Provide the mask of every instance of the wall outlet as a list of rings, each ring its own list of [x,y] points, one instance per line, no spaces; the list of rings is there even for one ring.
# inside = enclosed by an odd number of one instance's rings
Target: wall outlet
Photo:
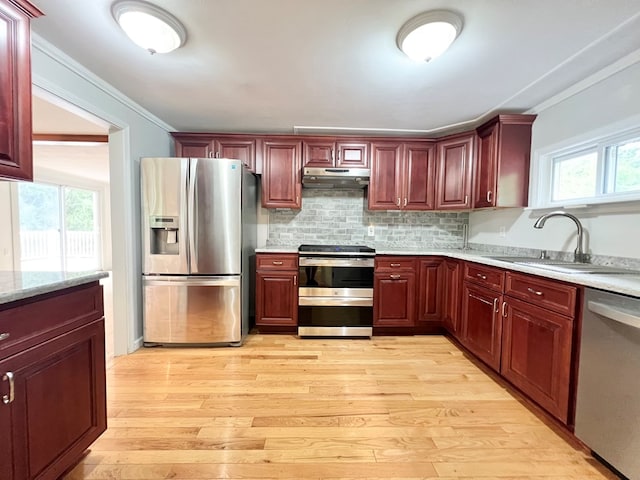
[[[505,238],[506,236],[506,227],[502,226],[499,229],[499,237],[501,237]]]
[[[369,225],[367,231],[367,235],[370,236],[370,237],[375,235],[375,230],[373,225]]]

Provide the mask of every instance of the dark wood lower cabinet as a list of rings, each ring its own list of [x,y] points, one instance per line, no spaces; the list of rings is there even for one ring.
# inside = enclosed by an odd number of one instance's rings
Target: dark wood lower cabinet
[[[441,267],[440,282],[442,286],[442,319],[444,326],[454,337],[458,338],[461,334],[460,317],[460,307],[461,303],[460,298],[462,282],[462,271],[461,264],[458,260],[452,259],[445,259],[442,263]]]
[[[297,276],[297,271],[272,271],[264,272],[258,271],[256,275],[256,324],[258,327],[263,326],[297,326],[298,297]]]
[[[568,422],[571,372],[571,354],[573,319],[527,303],[511,298],[507,296],[503,329],[501,374],[546,410],[564,423]]]
[[[384,272],[374,273],[374,327],[414,327],[415,323],[415,273],[411,272],[400,272],[396,273]]]
[[[467,282],[463,282],[462,308],[463,328],[461,340],[463,345],[488,365],[496,371],[500,371],[502,330],[502,316],[500,312],[502,301],[502,295],[490,289]]]
[[[42,295],[42,299],[19,301],[0,312],[0,326],[12,342],[0,348],[0,396],[3,400],[0,404],[0,477],[4,480],[53,480],[58,478],[80,460],[84,452],[106,429],[106,394],[104,328],[101,288],[96,282],[95,286],[77,287],[55,294]],[[35,327],[32,331],[24,330],[24,325]],[[55,305],[60,309],[50,310]]]
[[[443,259],[438,257],[428,257],[426,258],[420,258],[418,264],[418,283],[416,325],[418,332],[428,332],[434,327],[440,327],[442,324],[442,296],[444,284],[444,280],[442,276],[442,269]]]

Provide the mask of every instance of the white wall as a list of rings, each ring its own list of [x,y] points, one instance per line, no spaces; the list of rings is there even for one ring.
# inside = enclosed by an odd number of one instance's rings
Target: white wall
[[[143,156],[169,156],[172,151],[172,141],[168,131],[174,129],[150,114],[38,36],[34,35],[32,51],[32,68],[33,84],[41,90],[63,99],[82,110],[89,112],[111,124],[109,140],[111,196],[111,217],[114,313],[115,323],[115,354],[120,355],[134,350],[140,343],[142,336],[141,301],[140,218],[139,213],[139,158]]]
[[[615,124],[640,124],[640,61],[620,71],[562,101],[540,111],[533,126],[532,149],[532,164],[541,152],[581,138],[592,133],[596,134]],[[575,226],[570,220],[562,218],[551,218],[542,230],[533,229],[535,219],[545,212],[540,210],[507,209],[471,212],[470,217],[470,242],[477,243],[563,251],[571,251],[576,247]],[[633,258],[640,258],[638,243],[640,236],[640,201],[624,205],[589,207],[570,211],[580,219],[586,230],[586,248],[591,254]],[[505,236],[500,236],[501,227],[505,232]]]

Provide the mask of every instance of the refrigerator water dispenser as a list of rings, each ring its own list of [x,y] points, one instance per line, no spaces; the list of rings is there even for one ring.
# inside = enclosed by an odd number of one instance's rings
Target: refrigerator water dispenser
[[[157,216],[152,216],[149,223],[150,227],[150,254],[157,255],[179,255],[178,231],[179,217]]]

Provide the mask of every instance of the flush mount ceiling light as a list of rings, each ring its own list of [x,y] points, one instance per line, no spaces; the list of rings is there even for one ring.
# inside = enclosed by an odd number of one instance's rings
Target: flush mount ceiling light
[[[434,10],[417,15],[406,22],[399,31],[396,39],[398,47],[412,60],[429,62],[443,53],[457,37],[462,29],[462,18],[454,12],[443,10]]]
[[[127,0],[114,3],[111,10],[114,18],[130,39],[139,46],[147,50],[152,54],[159,53],[167,53],[176,49],[183,45],[186,40],[186,31],[182,24],[173,16],[164,10],[152,4],[139,0]]]

